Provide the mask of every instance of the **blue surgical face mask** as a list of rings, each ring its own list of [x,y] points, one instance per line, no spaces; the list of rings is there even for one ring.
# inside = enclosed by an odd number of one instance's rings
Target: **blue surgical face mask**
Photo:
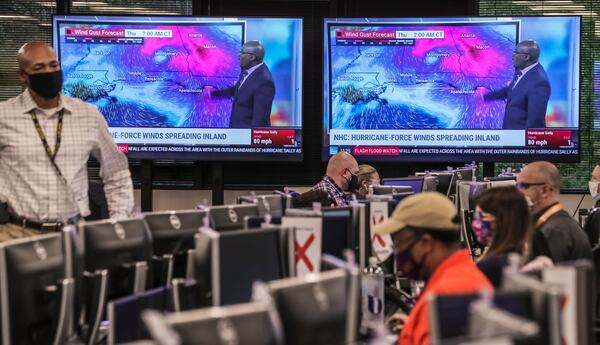
[[[471,227],[477,238],[478,242],[486,246],[490,244],[493,237],[492,223],[493,222],[481,219],[481,215],[477,212],[476,212],[472,221]]]

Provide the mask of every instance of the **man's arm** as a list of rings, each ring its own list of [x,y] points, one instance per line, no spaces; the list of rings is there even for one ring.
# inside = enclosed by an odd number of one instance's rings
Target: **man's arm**
[[[507,98],[508,92],[508,87],[504,87],[504,88],[497,90],[492,91],[484,95],[483,96],[483,97],[485,101],[494,100],[503,100]]]
[[[209,92],[209,96],[212,97],[233,97],[235,92],[235,86],[231,86],[223,89],[217,89],[213,87],[209,86],[205,86],[203,89],[203,93],[205,92]],[[204,91],[206,90],[211,90],[209,91]]]
[[[109,212],[111,218],[125,218],[131,216],[134,207],[133,186],[128,164],[127,156],[119,150],[108,129],[106,121],[98,111],[97,116],[97,145],[91,154],[101,163],[101,175],[104,186]]]
[[[265,121],[270,125],[270,116],[272,104],[274,98],[275,92],[275,88],[273,82],[267,82],[269,83],[264,83],[259,86],[254,93],[253,106],[252,127],[264,126]]]
[[[545,119],[548,101],[550,96],[550,86],[545,82],[541,82],[536,84],[533,89],[529,92],[527,96],[528,108],[528,112],[526,128],[532,128],[539,127],[541,123],[544,128],[546,126]]]

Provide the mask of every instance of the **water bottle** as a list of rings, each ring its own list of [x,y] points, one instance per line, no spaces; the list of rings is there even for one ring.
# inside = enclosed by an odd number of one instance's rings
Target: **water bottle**
[[[384,322],[384,273],[382,269],[378,264],[378,261],[376,257],[369,257],[369,265],[365,269],[362,278],[362,328],[366,330],[376,330],[383,326]]]

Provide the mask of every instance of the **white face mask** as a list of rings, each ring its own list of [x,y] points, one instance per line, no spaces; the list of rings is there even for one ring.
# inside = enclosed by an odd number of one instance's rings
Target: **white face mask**
[[[589,185],[589,190],[591,195],[594,200],[598,200],[600,199],[600,195],[598,192],[598,186],[600,183],[600,182],[595,182],[591,181],[587,184]]]

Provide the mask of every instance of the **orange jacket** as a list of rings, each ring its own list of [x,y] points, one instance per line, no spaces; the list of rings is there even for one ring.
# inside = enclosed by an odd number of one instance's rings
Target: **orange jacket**
[[[427,307],[427,301],[428,297],[431,293],[440,294],[455,294],[476,292],[485,289],[493,290],[493,287],[484,274],[480,272],[476,265],[471,259],[467,250],[460,250],[449,257],[440,264],[435,270],[428,281],[415,306],[409,315],[404,325],[398,341],[398,345],[426,345],[430,344],[429,331],[429,323]]]

